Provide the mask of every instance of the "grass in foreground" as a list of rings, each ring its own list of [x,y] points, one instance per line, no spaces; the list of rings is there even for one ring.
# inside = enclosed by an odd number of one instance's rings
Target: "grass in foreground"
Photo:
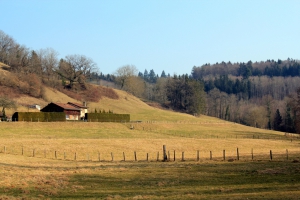
[[[43,160],[35,158],[30,159],[18,156],[1,154],[0,171],[1,178],[0,183],[0,198],[17,199],[25,198],[26,199],[76,199],[298,199],[300,192],[300,163],[293,163],[292,161],[278,162],[261,162],[257,161],[251,162],[242,162],[240,161],[230,162],[209,161],[203,162],[118,162],[112,163],[108,162],[104,163],[86,162],[64,162],[56,160]]]

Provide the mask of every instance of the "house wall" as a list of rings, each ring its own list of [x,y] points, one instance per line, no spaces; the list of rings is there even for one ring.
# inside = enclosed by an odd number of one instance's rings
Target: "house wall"
[[[75,111],[65,110],[64,113],[66,113],[66,119],[69,120],[79,120],[80,118],[80,112],[79,111]]]

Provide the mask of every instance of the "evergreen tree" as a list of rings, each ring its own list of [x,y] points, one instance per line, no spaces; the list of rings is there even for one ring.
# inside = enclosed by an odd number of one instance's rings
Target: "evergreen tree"
[[[144,75],[144,80],[148,81],[149,79],[149,74],[147,70],[145,69],[144,73],[143,77]]]
[[[139,72],[138,75],[139,77],[143,78],[144,76],[142,72]]]
[[[282,129],[282,119],[279,109],[277,109],[275,113],[275,115],[273,123],[274,130],[281,131]]]
[[[295,129],[293,120],[291,114],[291,109],[289,105],[286,105],[286,112],[284,124],[284,131],[288,132],[292,133],[290,132],[295,132]]]
[[[167,77],[164,70],[163,69],[161,76],[161,78],[166,78]]]
[[[155,83],[156,81],[156,75],[153,69],[151,69],[149,75],[149,82],[151,83]]]

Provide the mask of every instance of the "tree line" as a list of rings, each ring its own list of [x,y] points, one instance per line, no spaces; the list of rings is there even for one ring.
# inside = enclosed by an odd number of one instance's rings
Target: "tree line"
[[[49,86],[61,90],[66,94],[76,96],[79,92],[86,91],[84,98],[88,98],[93,101],[99,100],[100,92],[87,83],[103,80],[112,84],[119,89],[124,90],[147,101],[156,102],[167,108],[196,115],[205,114],[227,120],[251,126],[290,132],[300,132],[299,117],[300,95],[299,86],[300,80],[300,65],[298,61],[293,59],[281,60],[270,60],[258,62],[237,63],[225,62],[192,67],[191,74],[175,75],[171,76],[163,70],[160,75],[156,74],[153,69],[149,70],[145,69],[144,73],[138,71],[136,67],[132,65],[122,66],[112,74],[103,74],[99,72],[96,63],[85,55],[72,54],[60,59],[56,50],[49,48],[37,50],[32,50],[23,45],[18,44],[13,38],[0,30],[0,61],[8,66],[4,68],[12,73],[14,77],[0,77],[1,97],[12,93],[6,88],[12,88],[34,97],[43,97],[43,85]],[[6,103],[6,98],[2,101]],[[75,93],[68,92],[75,91]]]

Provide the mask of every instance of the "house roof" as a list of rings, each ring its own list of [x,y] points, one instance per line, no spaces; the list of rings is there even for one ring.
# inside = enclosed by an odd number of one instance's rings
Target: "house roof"
[[[69,104],[59,103],[52,103],[66,110],[74,110],[79,111],[81,110]]]
[[[75,107],[80,108],[85,108],[85,109],[89,107],[87,107],[78,103],[70,102],[67,103]]]

